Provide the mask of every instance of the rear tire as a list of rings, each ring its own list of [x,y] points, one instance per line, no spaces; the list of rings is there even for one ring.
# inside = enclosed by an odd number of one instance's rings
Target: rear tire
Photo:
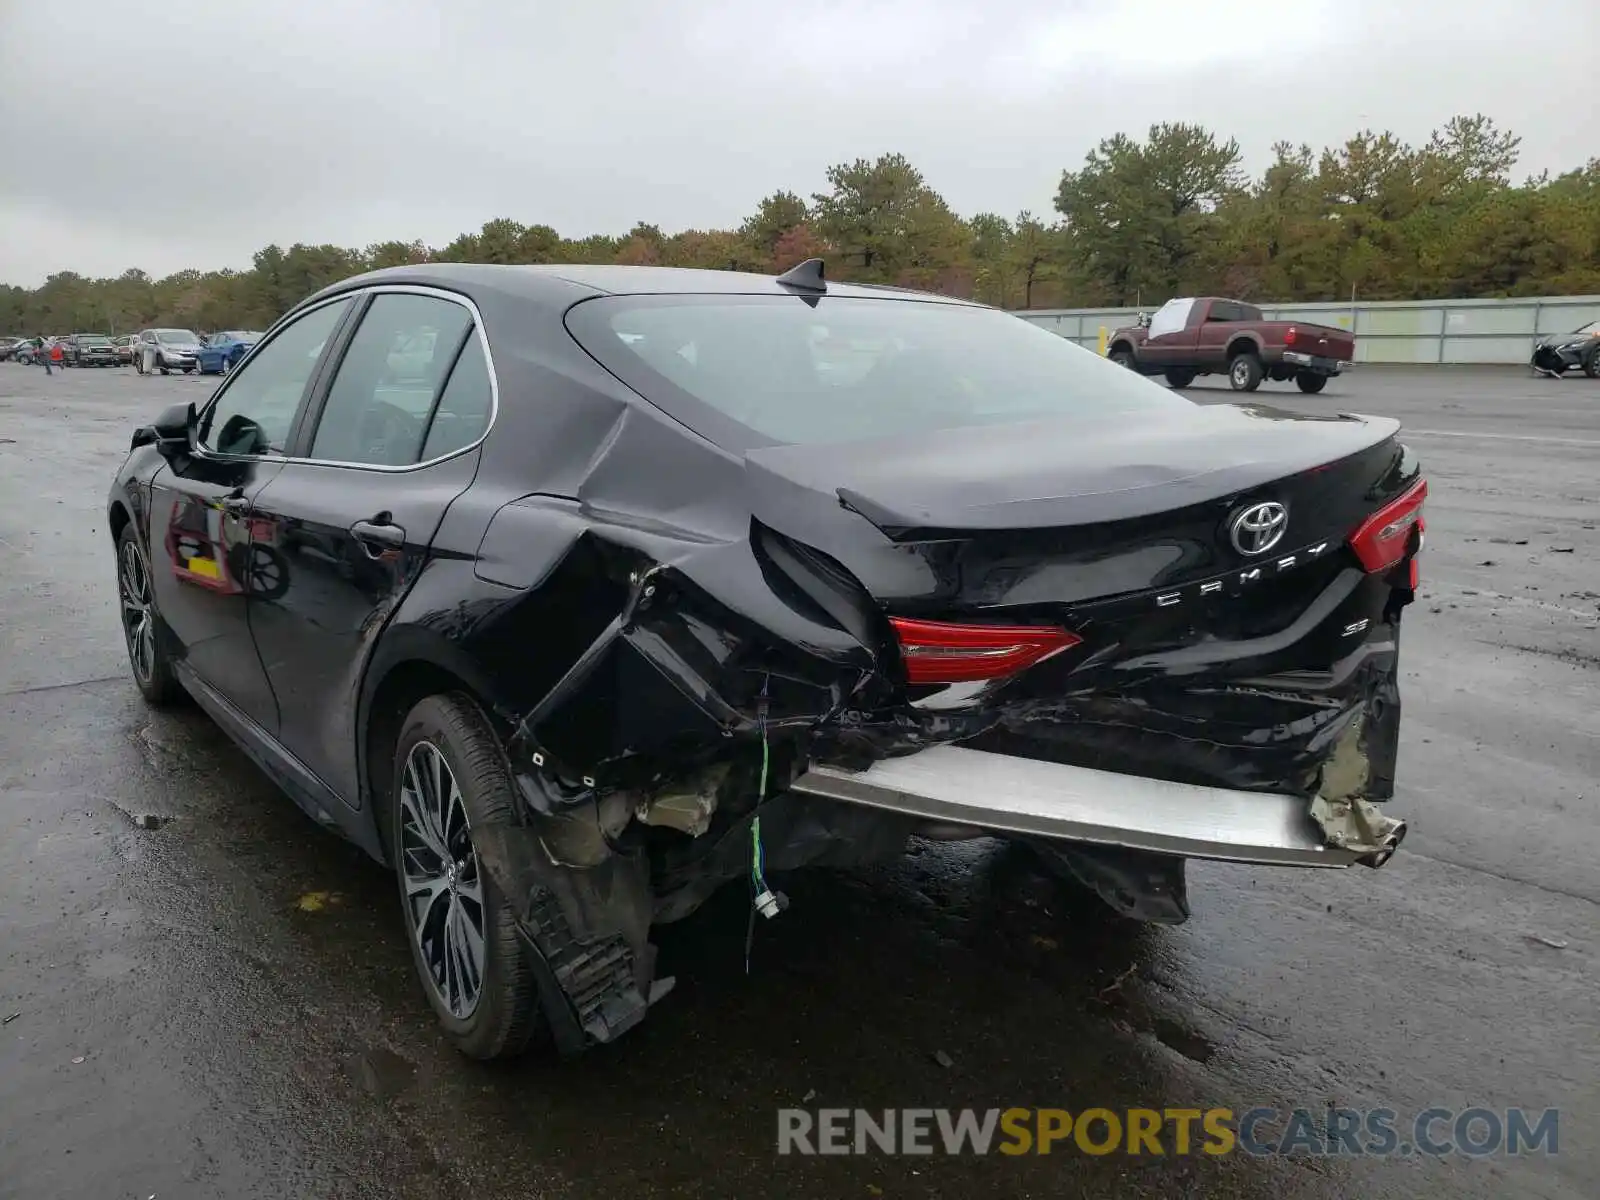
[[[1252,352],[1244,352],[1236,355],[1229,363],[1229,379],[1231,388],[1237,391],[1252,392],[1258,389],[1264,377],[1264,368],[1260,357]]]
[[[1313,394],[1321,393],[1326,385],[1328,377],[1324,375],[1312,373],[1301,373],[1296,376],[1296,382],[1302,393]]]
[[[517,822],[515,788],[498,741],[478,705],[464,693],[434,695],[420,701],[405,718],[394,752],[390,797],[390,846],[412,958],[427,998],[450,1040],[467,1056],[483,1060],[512,1057],[529,1050],[546,1032],[530,950],[518,930],[513,911],[480,863],[471,839],[472,830]]]
[[[1165,379],[1172,388],[1179,389],[1185,388],[1191,385],[1196,377],[1196,372],[1184,369],[1176,369],[1165,372]]]

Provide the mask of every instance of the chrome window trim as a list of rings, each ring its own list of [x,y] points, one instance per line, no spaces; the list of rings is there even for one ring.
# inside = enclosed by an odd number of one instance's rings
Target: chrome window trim
[[[382,294],[415,294],[451,301],[469,310],[485,358],[491,389],[491,405],[489,419],[482,434],[470,444],[447,454],[413,464],[398,466],[284,455],[230,455],[218,453],[196,442],[195,452],[200,457],[220,461],[247,461],[282,464],[300,464],[395,474],[417,471],[472,452],[482,445],[496,424],[500,406],[498,376],[480,310],[472,299],[463,294],[432,286],[407,284],[376,284],[338,293],[306,308],[294,310],[283,320],[274,324],[240,361],[223,384],[197,413],[197,428],[206,411],[216,404],[238,374],[262,348],[271,344],[271,338],[289,317],[298,319],[330,304]]]

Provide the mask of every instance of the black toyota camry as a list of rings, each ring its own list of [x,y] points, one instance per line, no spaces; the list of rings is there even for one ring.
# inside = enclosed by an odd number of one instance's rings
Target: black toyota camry
[[[1129,918],[1177,923],[1188,915],[1183,863],[1197,857],[1287,866],[1381,865],[1405,831],[1388,812],[1398,746],[1398,626],[1416,586],[1426,485],[1393,420],[1194,403],[1031,324],[983,306],[904,290],[830,283],[815,259],[779,277],[652,268],[429,265],[364,274],[311,296],[264,336],[204,404],[174,407],[137,432],[108,498],[124,628],[135,683],[153,705],[191,695],[306,812],[392,867],[421,983],[447,1032],[468,1055],[500,1057],[547,1038],[567,1052],[620,1035],[671,987],[656,970],[650,927],[684,917],[724,882],[749,888],[752,919],[806,920],[780,890],[786,870],[883,860],[915,838],[1012,838]]]

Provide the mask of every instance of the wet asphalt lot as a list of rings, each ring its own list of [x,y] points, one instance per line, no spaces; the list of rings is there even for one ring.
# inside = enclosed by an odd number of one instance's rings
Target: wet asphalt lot
[[[0,1020],[0,1092],[0,1197],[543,1197],[1596,1196],[1600,1186],[1600,384],[1536,380],[1517,370],[1360,370],[1313,399],[1268,384],[1261,400],[1402,416],[1431,478],[1424,592],[1406,620],[1405,735],[1397,809],[1413,819],[1406,846],[1383,871],[1300,872],[1200,864],[1191,869],[1193,920],[1182,929],[1130,929],[1070,901],[996,844],[923,845],[891,868],[785,878],[793,907],[759,931],[752,976],[743,972],[744,893],[736,887],[660,940],[678,990],[620,1044],[572,1062],[480,1067],[446,1049],[412,977],[390,878],[361,854],[311,825],[199,712],[149,713],[125,675],[103,498],[132,428],[177,398],[203,398],[211,381],[110,370],[43,371],[0,363]],[[1561,1107],[1559,1157],[1389,1160],[1089,1156],[1070,1148],[1042,1158],[776,1158],[776,1108],[806,1106],[1312,1107]]]

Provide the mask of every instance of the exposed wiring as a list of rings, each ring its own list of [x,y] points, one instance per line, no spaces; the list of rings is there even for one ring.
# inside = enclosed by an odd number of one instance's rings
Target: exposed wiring
[[[756,895],[766,890],[766,882],[764,874],[764,852],[761,836],[761,819],[759,807],[766,799],[770,760],[769,742],[763,725],[761,736],[761,767],[757,798],[757,807],[751,826],[752,855],[751,859],[752,881]]]
[[[752,903],[748,919],[745,952],[746,975],[750,972],[756,913],[771,919],[788,906],[788,898],[782,893],[773,891],[766,881],[764,849],[762,840],[760,807],[766,801],[770,771],[770,744],[767,725],[769,676],[764,676],[757,704],[757,721],[761,744],[761,762],[755,811],[751,823],[751,865]]]

